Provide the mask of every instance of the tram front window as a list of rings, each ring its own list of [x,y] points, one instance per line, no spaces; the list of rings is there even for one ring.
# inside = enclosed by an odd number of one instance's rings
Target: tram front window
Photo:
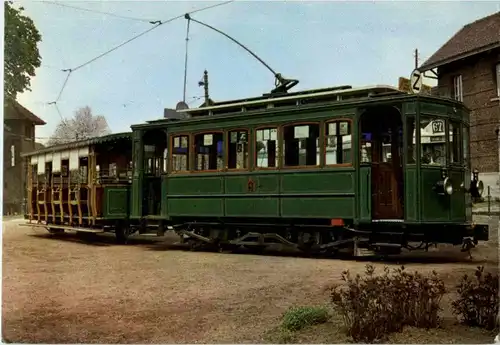
[[[422,116],[420,120],[420,127],[421,165],[429,165],[446,166],[446,148],[445,125],[445,120],[441,118]]]

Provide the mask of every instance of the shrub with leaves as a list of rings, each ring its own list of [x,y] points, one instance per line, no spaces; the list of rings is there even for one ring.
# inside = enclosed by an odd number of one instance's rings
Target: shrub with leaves
[[[389,333],[399,331],[405,326],[410,326],[430,328],[438,326],[439,303],[445,292],[444,283],[434,271],[430,277],[426,277],[419,273],[411,274],[405,271],[404,267],[394,270],[394,274],[390,276],[390,270],[385,266],[383,275],[376,276],[374,267],[367,264],[364,278],[357,274],[353,279],[348,271],[342,272],[342,280],[346,282],[348,286],[335,286],[331,292],[331,300],[335,308],[341,313],[348,335],[352,337],[355,342],[371,342],[383,340]]]
[[[294,307],[285,312],[282,323],[282,327],[290,331],[296,331],[308,326],[316,324],[323,323],[327,321],[329,317],[328,311],[326,307],[306,306],[300,307]]]
[[[490,273],[484,273],[484,267],[481,266],[476,268],[475,276],[475,280],[466,274],[457,286],[458,298],[452,302],[453,311],[461,318],[464,323],[470,326],[477,326],[488,330],[492,330],[498,327],[496,320],[499,312],[499,279],[498,274],[494,275]]]

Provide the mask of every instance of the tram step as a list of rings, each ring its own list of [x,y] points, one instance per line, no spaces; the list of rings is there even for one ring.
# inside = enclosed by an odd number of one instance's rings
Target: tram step
[[[357,253],[354,253],[354,255],[358,257],[371,256],[375,255],[375,252],[369,249],[365,248],[358,248]]]

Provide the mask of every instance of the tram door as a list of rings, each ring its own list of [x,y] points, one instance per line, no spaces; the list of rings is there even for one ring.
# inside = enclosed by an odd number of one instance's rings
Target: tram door
[[[143,189],[143,195],[142,210],[143,216],[156,216],[161,215],[162,199],[162,177],[166,170],[166,147],[167,141],[166,134],[161,130],[148,131],[144,136],[144,166]]]
[[[371,165],[371,213],[373,219],[403,219],[403,206],[404,199],[403,186],[403,169],[402,164],[403,130],[401,114],[396,108],[384,106],[380,107],[369,108],[361,117],[361,166]]]

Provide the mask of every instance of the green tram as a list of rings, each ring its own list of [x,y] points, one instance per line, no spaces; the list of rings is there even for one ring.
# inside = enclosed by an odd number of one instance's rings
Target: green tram
[[[282,94],[269,94],[254,98],[213,103],[192,109],[177,110],[174,117],[131,126],[133,132],[119,145],[103,137],[84,142],[106,165],[114,159],[120,161],[123,168],[130,162],[126,180],[118,178],[107,184],[99,184],[100,195],[95,196],[98,159],[89,157],[91,175],[86,178],[87,197],[93,200],[89,222],[80,216],[77,231],[114,232],[121,242],[134,233],[155,233],[161,237],[169,230],[173,230],[194,248],[207,246],[227,250],[241,246],[258,249],[277,243],[309,252],[336,252],[345,248],[355,254],[364,248],[375,252],[398,253],[403,249],[425,249],[433,243],[450,243],[468,250],[481,241],[488,241],[488,226],[472,223],[472,197],[480,197],[484,188],[477,171],[471,172],[469,156],[469,110],[461,103],[448,99],[403,93],[390,86],[357,87],[343,86]],[[31,206],[26,215],[38,225],[61,231],[47,216],[41,218],[39,208]],[[77,226],[63,221],[64,217],[52,216],[67,228]],[[119,147],[113,159],[109,154]]]

